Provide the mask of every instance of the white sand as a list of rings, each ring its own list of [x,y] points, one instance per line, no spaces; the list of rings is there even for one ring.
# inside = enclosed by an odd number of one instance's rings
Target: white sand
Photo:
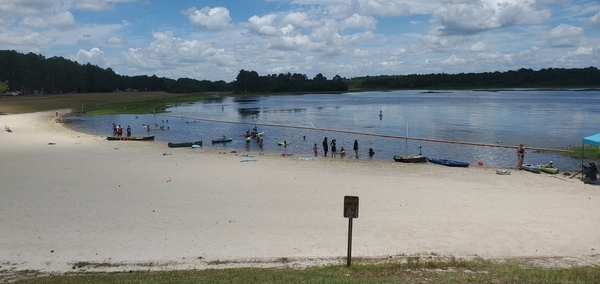
[[[288,259],[287,265],[303,265],[319,262],[345,263],[349,219],[343,218],[343,199],[346,194],[360,196],[359,218],[354,219],[352,256],[357,257],[381,257],[418,254],[495,259],[513,258],[556,259],[577,264],[600,264],[600,187],[583,184],[580,180],[513,170],[511,175],[497,175],[492,167],[451,168],[430,164],[406,164],[384,161],[322,158],[312,161],[301,160],[299,156],[257,155],[251,159],[209,149],[168,148],[163,143],[108,141],[103,137],[74,132],[53,121],[55,114],[51,112],[0,116],[0,124],[8,125],[14,132],[0,132],[0,270],[36,269],[57,272],[71,271],[75,262],[91,262],[117,265],[115,269],[180,269],[214,267],[215,262],[243,265],[266,264]],[[239,162],[245,158],[258,161]]]

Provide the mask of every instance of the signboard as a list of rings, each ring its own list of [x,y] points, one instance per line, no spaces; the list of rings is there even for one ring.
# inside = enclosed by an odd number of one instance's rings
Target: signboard
[[[344,211],[343,216],[346,218],[358,218],[359,201],[359,197],[357,196],[344,196]]]

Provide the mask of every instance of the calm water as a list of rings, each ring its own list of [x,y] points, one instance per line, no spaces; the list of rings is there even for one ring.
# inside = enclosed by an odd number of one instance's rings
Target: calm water
[[[372,147],[376,153],[373,159],[392,160],[393,155],[406,154],[417,154],[421,148],[423,154],[429,157],[443,158],[469,162],[476,165],[479,160],[490,166],[514,166],[516,162],[515,149],[463,145],[372,136],[367,134],[376,134],[515,146],[522,142],[526,147],[561,148],[581,145],[582,137],[600,132],[600,128],[597,123],[600,117],[600,91],[584,91],[565,90],[555,91],[521,90],[508,90],[499,92],[476,91],[452,91],[431,93],[418,91],[366,92],[359,93],[290,95],[244,98],[215,98],[191,104],[171,106],[165,114],[135,116],[131,115],[115,115],[95,117],[75,116],[71,127],[81,131],[101,135],[112,135],[112,123],[133,127],[133,135],[149,135],[141,125],[162,126],[170,130],[150,130],[158,142],[179,142],[204,140],[204,147],[222,148],[228,150],[282,152],[298,155],[312,155],[312,145],[316,142],[320,149],[323,138],[336,139],[338,148],[345,147],[349,156],[353,156],[352,145],[355,139],[359,141],[361,159],[368,159],[367,150]],[[545,163],[551,160],[562,169],[578,169],[582,160],[565,158],[556,153],[538,153],[528,151],[525,163]],[[265,131],[263,149],[259,149],[255,141],[248,143],[240,136],[248,129],[252,129],[256,123],[260,131]],[[235,138],[231,143],[211,145],[210,141],[224,135]],[[350,134],[333,131],[314,130],[313,128],[358,132],[360,134]],[[286,147],[278,146],[276,142],[285,140],[292,143]]]

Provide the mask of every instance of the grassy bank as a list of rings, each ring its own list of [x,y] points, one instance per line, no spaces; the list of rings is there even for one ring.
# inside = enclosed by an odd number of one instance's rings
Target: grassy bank
[[[161,92],[123,92],[121,93],[89,93],[34,96],[0,97],[0,113],[9,113],[13,114],[34,112],[58,109],[72,109],[76,111],[84,111],[93,114],[116,114],[120,113],[139,114],[157,112],[164,110],[166,106],[170,104],[194,102],[213,96],[209,94],[173,94]]]
[[[77,272],[60,275],[39,277],[34,271],[24,272],[16,283],[366,283],[523,283],[600,283],[600,267],[542,268],[523,265],[520,260],[516,260],[499,263],[478,259],[469,261],[453,258],[443,261],[435,260],[425,257],[409,257],[400,262],[392,262],[377,264],[369,264],[367,260],[348,268],[344,265],[335,265],[302,269],[286,268],[248,268],[169,271],[154,272],[146,271],[130,271],[106,273],[89,273]]]

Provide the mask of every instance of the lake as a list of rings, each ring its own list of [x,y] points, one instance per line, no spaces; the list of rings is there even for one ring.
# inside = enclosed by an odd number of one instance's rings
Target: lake
[[[368,159],[367,150],[371,147],[375,153],[372,159],[393,161],[393,155],[421,153],[429,157],[450,159],[468,162],[475,166],[480,161],[488,166],[511,167],[516,166],[516,149],[476,146],[398,138],[403,137],[515,146],[522,142],[526,147],[545,148],[565,148],[582,145],[582,137],[600,132],[600,91],[511,89],[495,91],[457,90],[432,92],[417,91],[364,92],[336,94],[313,94],[243,97],[216,97],[195,103],[174,105],[168,108],[166,113],[141,115],[71,116],[72,122],[69,126],[79,131],[106,136],[112,134],[112,123],[133,127],[133,136],[154,135],[157,141],[166,143],[204,140],[204,147],[251,152],[262,151],[311,156],[314,142],[320,149],[323,138],[336,139],[338,149],[344,147],[353,158],[352,146],[355,139],[359,141],[360,159]],[[538,152],[529,150],[525,157],[525,163],[537,164],[552,161],[561,169],[578,170],[582,160],[567,158],[552,152]],[[248,144],[241,135],[255,126],[265,132],[263,149],[259,148],[254,139]],[[210,141],[224,135],[234,138],[232,142],[211,145]],[[277,141],[292,142],[286,147],[278,146]],[[151,125],[152,130],[148,133],[142,125]]]

